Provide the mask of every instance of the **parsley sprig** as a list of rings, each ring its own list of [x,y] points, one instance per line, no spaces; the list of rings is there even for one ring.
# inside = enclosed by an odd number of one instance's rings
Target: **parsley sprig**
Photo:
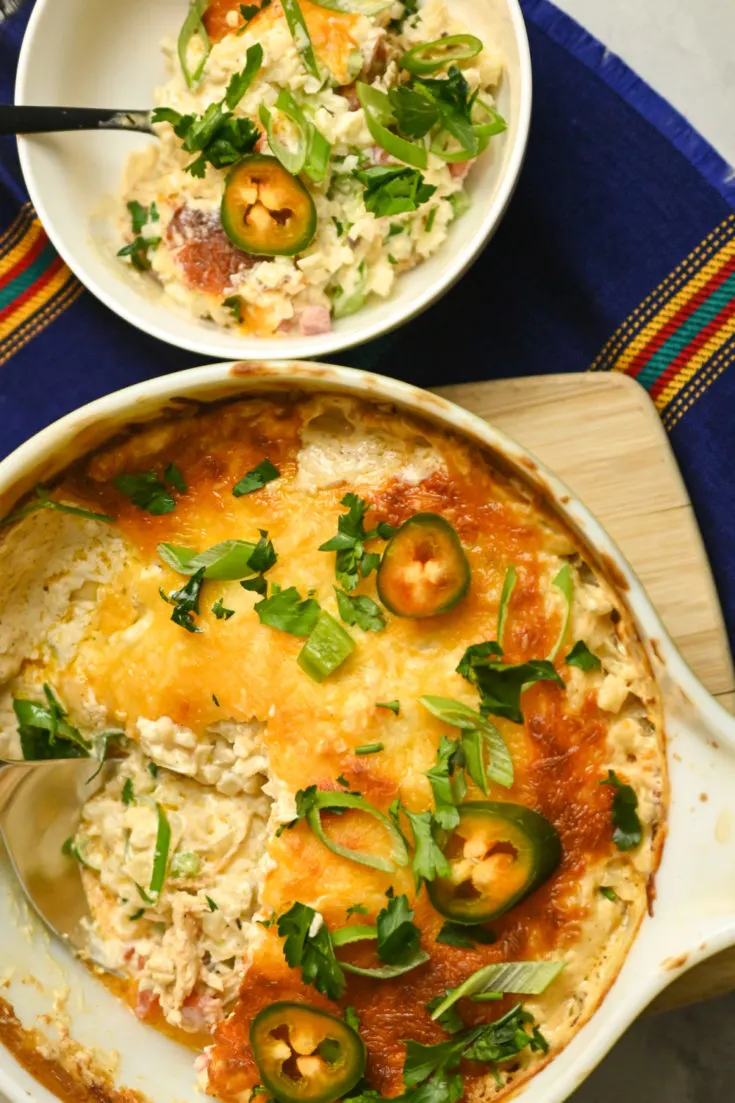
[[[257,43],[248,48],[245,67],[241,72],[233,75],[222,100],[209,105],[202,115],[184,115],[172,108],[161,107],[154,110],[151,117],[153,122],[167,122],[171,124],[177,137],[181,138],[185,152],[198,153],[197,157],[187,165],[185,171],[198,178],[204,178],[208,163],[217,169],[225,168],[237,162],[252,150],[260,135],[259,130],[249,118],[237,117],[232,113],[245,94],[261,66],[263,58],[262,46]]]
[[[162,479],[154,469],[136,474],[122,474],[115,477],[114,486],[138,508],[153,515],[161,515],[169,513],[175,509],[176,503],[172,489],[182,494],[186,492],[187,486],[182,473],[175,463],[171,463],[166,467]]]
[[[174,607],[170,620],[191,633],[198,633],[203,630],[195,623],[194,615],[200,613],[199,602],[201,590],[204,581],[205,569],[203,566],[192,575],[184,586],[168,595],[160,588],[159,593],[162,599]]]
[[[481,698],[480,711],[485,715],[493,715],[506,718],[516,723],[524,723],[520,701],[522,690],[539,681],[551,681],[563,687],[564,683],[550,660],[531,660],[518,664],[507,664],[502,662],[503,650],[496,641],[487,641],[467,648],[456,670],[479,690]]]
[[[347,507],[347,512],[338,518],[338,533],[319,547],[319,551],[336,551],[336,578],[345,590],[351,592],[356,588],[360,579],[368,576],[380,564],[380,554],[366,551],[365,544],[369,541],[378,537],[388,541],[394,533],[394,528],[382,521],[372,530],[366,532],[364,519],[369,506],[368,502],[353,493],[347,493],[340,503]]]
[[[613,834],[613,840],[620,851],[625,851],[633,849],[640,845],[642,838],[642,825],[637,812],[638,800],[636,793],[631,786],[622,782],[613,769],[609,769],[607,778],[600,781],[601,785],[611,786],[614,790],[612,805],[612,819],[615,826]]]

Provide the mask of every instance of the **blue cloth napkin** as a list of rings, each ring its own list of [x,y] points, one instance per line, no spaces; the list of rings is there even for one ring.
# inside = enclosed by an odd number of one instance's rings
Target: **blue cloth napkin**
[[[688,123],[620,61],[546,0],[521,0],[529,32],[534,70],[535,100],[528,154],[514,199],[499,230],[469,274],[433,308],[398,332],[333,358],[427,386],[495,377],[589,370],[623,370],[637,377],[650,392],[668,429],[704,534],[731,636],[735,640],[735,442],[732,425],[735,383],[735,175]],[[0,139],[0,454],[5,454],[39,429],[80,404],[134,382],[203,362],[203,357],[167,346],[131,328],[82,289],[59,261],[28,206],[13,139]],[[29,11],[29,5],[0,24],[0,102],[12,102],[16,61]]]

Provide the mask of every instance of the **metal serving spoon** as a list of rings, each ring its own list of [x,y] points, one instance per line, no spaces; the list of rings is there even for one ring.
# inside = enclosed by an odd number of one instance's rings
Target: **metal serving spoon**
[[[120,764],[120,760],[108,759],[94,776],[99,764],[89,757],[31,762],[0,762],[0,833],[5,843],[12,865],[29,902],[53,933],[67,943],[74,952],[87,953],[87,936],[81,921],[90,916],[77,859],[65,853],[64,842],[77,831],[83,804],[109,781]]]
[[[122,130],[153,133],[150,110],[116,110],[96,108],[79,108],[48,106],[28,106],[0,105],[0,134],[22,134],[86,130]]]

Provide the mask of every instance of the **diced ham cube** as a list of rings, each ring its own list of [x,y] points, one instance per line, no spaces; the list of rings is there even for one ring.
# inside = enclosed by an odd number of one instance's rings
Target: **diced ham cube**
[[[302,335],[315,335],[330,332],[332,328],[330,312],[327,307],[314,304],[304,308],[299,317],[299,330]]]
[[[462,180],[466,177],[472,166],[474,160],[468,160],[463,162],[457,162],[449,163],[449,170],[452,177]]]
[[[148,1017],[154,1007],[158,1005],[158,996],[150,989],[138,989],[136,1004],[134,1009],[137,1017],[144,1020]]]

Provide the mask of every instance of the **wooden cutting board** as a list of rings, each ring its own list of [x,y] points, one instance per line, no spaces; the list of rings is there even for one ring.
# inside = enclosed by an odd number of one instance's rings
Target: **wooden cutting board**
[[[723,618],[705,550],[689,498],[660,419],[646,391],[630,377],[614,373],[561,375],[481,382],[438,388],[438,393],[477,414],[509,433],[555,471],[596,515],[630,561],[685,659],[711,693],[735,714],[735,678]],[[735,949],[720,954],[680,977],[655,1003],[654,1008],[668,1008],[735,989]]]

